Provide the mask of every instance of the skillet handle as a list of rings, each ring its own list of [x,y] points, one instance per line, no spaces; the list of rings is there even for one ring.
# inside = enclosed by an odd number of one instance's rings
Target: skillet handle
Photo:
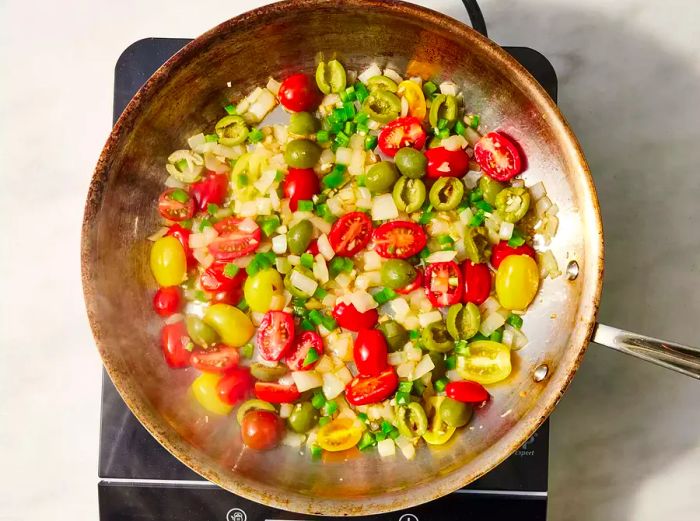
[[[488,37],[487,30],[484,18],[480,8],[476,0],[462,0],[467,12],[473,29],[474,29],[481,34],[486,37]]]
[[[595,343],[603,345],[618,351],[695,378],[700,380],[700,348],[683,345],[638,334],[601,324],[597,324],[591,339]]]

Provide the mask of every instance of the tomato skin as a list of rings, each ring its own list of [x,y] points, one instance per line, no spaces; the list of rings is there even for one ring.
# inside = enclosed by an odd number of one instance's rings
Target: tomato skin
[[[320,92],[317,87],[315,81],[309,76],[303,73],[299,73],[288,77],[281,84],[279,89],[278,96],[282,105],[289,110],[294,112],[313,111],[320,101]]]
[[[475,263],[467,260],[463,263],[462,270],[463,268],[464,289],[461,302],[466,303],[471,302],[477,305],[482,304],[490,295],[492,284],[492,276],[487,264],[483,263]]]
[[[197,210],[206,212],[208,204],[212,204],[221,205],[225,200],[227,193],[229,181],[228,175],[224,173],[209,172],[199,181],[192,185],[192,193],[197,203]]]
[[[245,414],[241,427],[241,434],[243,442],[246,446],[256,450],[267,450],[275,447],[280,441],[284,428],[281,418],[275,412],[260,410],[254,410]]]
[[[213,225],[219,235],[208,247],[211,254],[219,261],[230,261],[246,255],[255,251],[260,243],[261,237],[261,229],[250,219],[245,219],[234,217],[228,217],[220,221]],[[250,226],[250,231],[239,229],[240,225]]]
[[[166,190],[159,196],[158,209],[161,216],[165,219],[177,222],[189,219],[193,217],[195,210],[195,201],[185,190],[177,188],[171,188]],[[172,197],[175,192],[181,192],[187,195],[187,199],[184,203],[176,200]]]
[[[490,262],[493,267],[497,269],[505,258],[511,255],[528,255],[534,260],[536,260],[536,252],[530,245],[526,244],[516,247],[512,247],[508,245],[508,241],[501,241],[493,247]]]
[[[281,311],[272,310],[267,312],[260,323],[257,336],[257,342],[261,355],[265,360],[272,361],[279,361],[290,349],[294,341],[294,333],[295,329],[293,317],[291,314]]]
[[[288,367],[294,371],[303,371],[313,369],[319,360],[317,360],[305,366],[303,363],[308,353],[311,348],[315,349],[319,356],[323,354],[323,341],[319,334],[314,331],[305,331],[296,338],[291,352],[287,355],[286,362]]]
[[[221,344],[205,350],[199,349],[193,352],[190,359],[192,367],[204,372],[223,374],[237,367],[240,356],[236,348]]]
[[[400,148],[406,147],[410,147],[421,150],[425,144],[427,138],[427,134],[421,124],[421,120],[416,117],[410,116],[397,118],[384,126],[378,137],[378,144],[381,151],[392,158]]]
[[[458,265],[454,261],[429,264],[426,269],[424,283],[426,294],[431,303],[436,307],[448,306],[460,302],[463,289],[463,277]],[[457,278],[457,285],[449,285],[449,278]],[[433,289],[434,282],[438,285],[443,287],[438,290]]]
[[[205,291],[214,292],[229,292],[235,289],[240,289],[245,281],[247,275],[245,269],[239,269],[234,277],[229,277],[224,273],[225,263],[214,263],[200,275],[200,284]]]
[[[319,254],[317,239],[313,239],[309,244],[307,248],[307,252],[312,254],[314,257]]]
[[[416,268],[416,276],[414,280],[408,285],[402,288],[394,290],[397,294],[408,294],[423,286],[423,279],[424,277],[422,269]]]
[[[489,395],[486,389],[479,383],[472,381],[456,381],[446,384],[445,391],[447,396],[455,400],[466,403],[481,403],[486,401],[489,399]]]
[[[228,371],[217,384],[217,392],[221,400],[227,404],[234,405],[246,398],[249,394],[253,386],[254,381],[248,370],[243,368],[236,368]]]
[[[165,235],[175,237],[180,242],[184,249],[188,268],[189,269],[196,266],[197,262],[193,255],[192,249],[189,246],[189,238],[192,232],[178,224],[173,224]]]
[[[158,315],[165,317],[177,312],[181,308],[182,300],[182,296],[180,288],[176,286],[171,286],[169,287],[161,287],[156,292],[153,299],[153,307]]]
[[[184,368],[190,366],[191,353],[184,347],[191,343],[191,341],[187,333],[184,321],[164,325],[161,331],[161,346],[166,363],[172,368]]]
[[[375,244],[375,249],[379,255],[385,258],[394,258],[405,259],[414,255],[421,251],[425,246],[427,242],[427,238],[423,229],[419,224],[409,221],[400,221],[398,220],[385,223],[379,226],[373,233],[373,240]]]
[[[289,385],[283,385],[278,383],[257,381],[254,388],[256,397],[261,400],[271,403],[291,403],[300,398],[301,394],[298,390],[295,384]]]
[[[514,143],[500,132],[489,132],[480,138],[474,147],[474,158],[486,175],[498,181],[507,181],[519,174],[522,170],[522,161],[520,153]]]
[[[342,216],[334,223],[328,236],[330,243],[337,256],[348,257],[353,256],[368,244],[372,235],[372,222],[369,216],[363,212],[352,212]]]
[[[357,310],[353,304],[347,304],[342,302],[335,305],[332,314],[338,324],[342,327],[351,331],[358,332],[365,329],[371,329],[376,325],[378,318],[378,313],[376,309],[371,309],[365,312],[361,313]]]
[[[312,168],[296,168],[290,167],[283,183],[283,193],[285,197],[289,199],[289,206],[292,211],[296,211],[298,207],[298,201],[303,200],[311,200],[313,196],[319,194],[321,189],[318,177]]]
[[[436,147],[425,151],[425,155],[428,160],[426,170],[428,179],[437,179],[441,177],[463,177],[469,170],[469,157],[465,150],[461,149],[452,151],[448,150],[443,147]]]
[[[388,366],[387,357],[388,350],[384,335],[380,331],[372,329],[367,329],[359,332],[354,343],[353,356],[357,368],[361,376],[374,376],[380,374]]]
[[[394,368],[390,366],[385,370],[379,374],[374,376],[357,376],[346,386],[345,397],[348,402],[352,405],[365,405],[380,402],[386,399],[393,394],[398,387],[399,381]]]

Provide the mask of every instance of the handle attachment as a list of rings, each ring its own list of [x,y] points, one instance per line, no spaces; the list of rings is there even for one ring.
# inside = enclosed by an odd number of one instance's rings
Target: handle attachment
[[[474,29],[485,37],[488,37],[487,30],[484,18],[480,8],[476,0],[462,0],[463,3],[466,9],[473,29]]]
[[[615,350],[700,380],[700,348],[693,347],[654,338],[638,334],[598,323],[591,338],[593,342],[606,346]]]

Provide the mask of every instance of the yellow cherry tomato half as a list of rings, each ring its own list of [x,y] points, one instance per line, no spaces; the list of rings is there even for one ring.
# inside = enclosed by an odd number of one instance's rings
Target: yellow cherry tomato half
[[[460,377],[466,380],[474,381],[483,385],[492,384],[503,380],[509,376],[512,370],[510,349],[504,344],[497,342],[485,340],[479,340],[468,344],[468,355],[457,355],[456,370]]]
[[[204,322],[216,331],[223,343],[230,346],[239,347],[244,345],[253,336],[255,329],[251,321],[246,314],[236,307],[227,304],[219,303],[209,306],[206,310],[203,317]]]
[[[217,391],[217,385],[222,376],[214,373],[203,373],[192,382],[191,389],[193,394],[198,403],[209,412],[219,415],[227,415],[233,410],[233,406],[222,401]]]
[[[496,274],[496,291],[499,302],[505,308],[511,310],[525,310],[534,298],[539,286],[539,270],[535,261],[529,255],[512,255],[505,258],[500,264]]]
[[[421,87],[415,82],[410,80],[406,80],[401,82],[398,87],[398,94],[406,98],[409,107],[408,114],[422,120],[426,117],[426,101]]]
[[[320,447],[326,451],[335,452],[346,450],[353,447],[360,441],[363,431],[362,425],[359,421],[348,418],[338,418],[319,428],[317,435],[317,442]]]
[[[429,399],[428,404],[434,413],[430,424],[430,428],[421,436],[429,445],[441,445],[450,440],[457,428],[448,425],[443,421],[440,412],[440,405],[445,400],[445,396],[437,396]]]
[[[150,266],[153,274],[158,284],[163,287],[174,286],[181,284],[186,277],[187,269],[187,262],[184,249],[178,239],[171,236],[167,236],[157,239],[151,248],[150,259]]]
[[[279,273],[274,269],[266,269],[260,271],[254,275],[247,278],[244,287],[244,297],[251,310],[262,313],[269,311],[271,309],[281,309],[284,305],[284,298],[280,299],[284,288],[283,282]]]

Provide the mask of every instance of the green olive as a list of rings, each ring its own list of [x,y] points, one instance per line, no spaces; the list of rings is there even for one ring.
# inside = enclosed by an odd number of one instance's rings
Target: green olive
[[[287,373],[288,369],[286,366],[279,364],[275,366],[270,366],[259,363],[253,363],[250,368],[250,372],[252,376],[261,381],[268,382],[276,381]]]
[[[240,116],[234,115],[229,115],[218,121],[215,127],[215,131],[219,139],[219,143],[226,146],[230,146],[237,145],[244,142],[248,135],[249,131],[244,119]]]
[[[446,120],[447,124],[447,128],[452,128],[458,119],[458,104],[455,96],[451,95],[438,94],[432,101],[429,114],[429,121],[432,127],[435,128],[439,127],[440,120]]]
[[[290,114],[290,121],[288,129],[291,134],[306,136],[313,134],[318,130],[318,120],[311,114],[307,112],[299,112]]]
[[[287,234],[287,244],[290,252],[296,255],[300,255],[305,252],[311,242],[314,228],[310,221],[306,220],[302,220],[290,228]]]
[[[307,294],[293,286],[291,282],[291,276],[295,271],[300,273],[304,275],[309,278],[314,279],[313,273],[305,267],[299,266],[295,266],[290,272],[286,274],[283,283],[285,288],[295,297],[306,299],[311,298],[312,295]]]
[[[490,244],[486,235],[485,229],[482,227],[471,227],[465,227],[464,246],[465,252],[469,260],[475,263],[479,263],[486,262],[490,255]]]
[[[409,334],[403,326],[394,320],[389,320],[379,324],[378,329],[381,331],[385,338],[388,346],[389,351],[393,352],[402,349],[409,340]]]
[[[395,164],[389,161],[382,161],[373,165],[367,172],[365,179],[365,185],[371,192],[378,193],[389,192],[399,177],[399,174]]]
[[[460,179],[452,177],[441,177],[435,181],[429,192],[429,199],[434,209],[441,211],[454,210],[460,203],[464,194],[464,185]]]
[[[495,205],[501,218],[506,221],[512,223],[516,223],[525,216],[529,208],[531,196],[528,190],[522,187],[508,187],[501,191],[496,198]]]
[[[394,94],[385,90],[375,90],[368,95],[363,104],[362,110],[368,114],[370,118],[380,123],[387,123],[392,120],[397,118],[401,110],[401,100]]]
[[[215,330],[198,317],[194,315],[187,315],[185,321],[187,333],[195,344],[201,347],[206,348],[213,346],[219,341],[219,336]]]
[[[370,91],[381,90],[385,90],[394,93],[396,93],[398,89],[398,85],[391,79],[386,76],[382,75],[378,75],[372,77],[368,79],[367,84]]]
[[[417,272],[413,266],[407,261],[399,259],[385,259],[382,264],[380,273],[382,285],[392,289],[399,289],[407,286],[415,280]]]
[[[302,402],[295,405],[293,410],[287,421],[290,428],[295,432],[300,433],[304,433],[312,429],[318,421],[319,417],[319,413],[310,402]]]
[[[505,187],[505,185],[493,179],[486,175],[484,175],[479,179],[478,186],[482,193],[483,199],[488,203],[493,206],[495,205],[497,196]]]
[[[394,186],[392,194],[394,202],[398,210],[410,213],[417,211],[421,208],[426,197],[426,190],[425,185],[421,179],[412,179],[405,176],[401,176]]]
[[[433,362],[434,366],[433,370],[431,372],[431,380],[434,382],[444,377],[447,371],[447,369],[444,354],[432,351],[428,353],[430,357]]]
[[[446,319],[448,331],[454,340],[467,340],[473,337],[479,330],[481,322],[481,318],[479,309],[474,303],[470,302],[465,305],[457,304],[450,306]]]
[[[427,158],[422,152],[411,147],[405,147],[398,150],[394,158],[395,163],[401,173],[408,178],[416,179],[424,176],[426,172],[427,162]]]
[[[312,168],[317,162],[321,154],[321,149],[316,143],[302,139],[296,139],[287,143],[284,153],[285,162],[290,166],[296,168]]]
[[[430,324],[422,330],[421,336],[422,344],[427,350],[442,353],[448,352],[453,349],[454,343],[447,330],[444,321],[438,321]]]
[[[402,435],[410,439],[420,437],[427,431],[428,423],[427,416],[422,406],[416,402],[412,402],[405,406],[399,406],[396,410],[396,414],[397,428]]]
[[[241,404],[236,414],[236,417],[239,424],[242,424],[243,419],[248,412],[255,410],[263,410],[268,411],[275,412],[275,407],[271,403],[258,399],[250,399]]]
[[[327,64],[324,62],[320,62],[317,67],[315,75],[316,82],[320,90],[325,94],[342,92],[346,86],[346,73],[342,64],[336,60],[330,60]]]
[[[440,404],[440,415],[442,420],[448,425],[455,428],[461,427],[467,424],[471,418],[472,414],[472,407],[465,403],[446,397]]]

